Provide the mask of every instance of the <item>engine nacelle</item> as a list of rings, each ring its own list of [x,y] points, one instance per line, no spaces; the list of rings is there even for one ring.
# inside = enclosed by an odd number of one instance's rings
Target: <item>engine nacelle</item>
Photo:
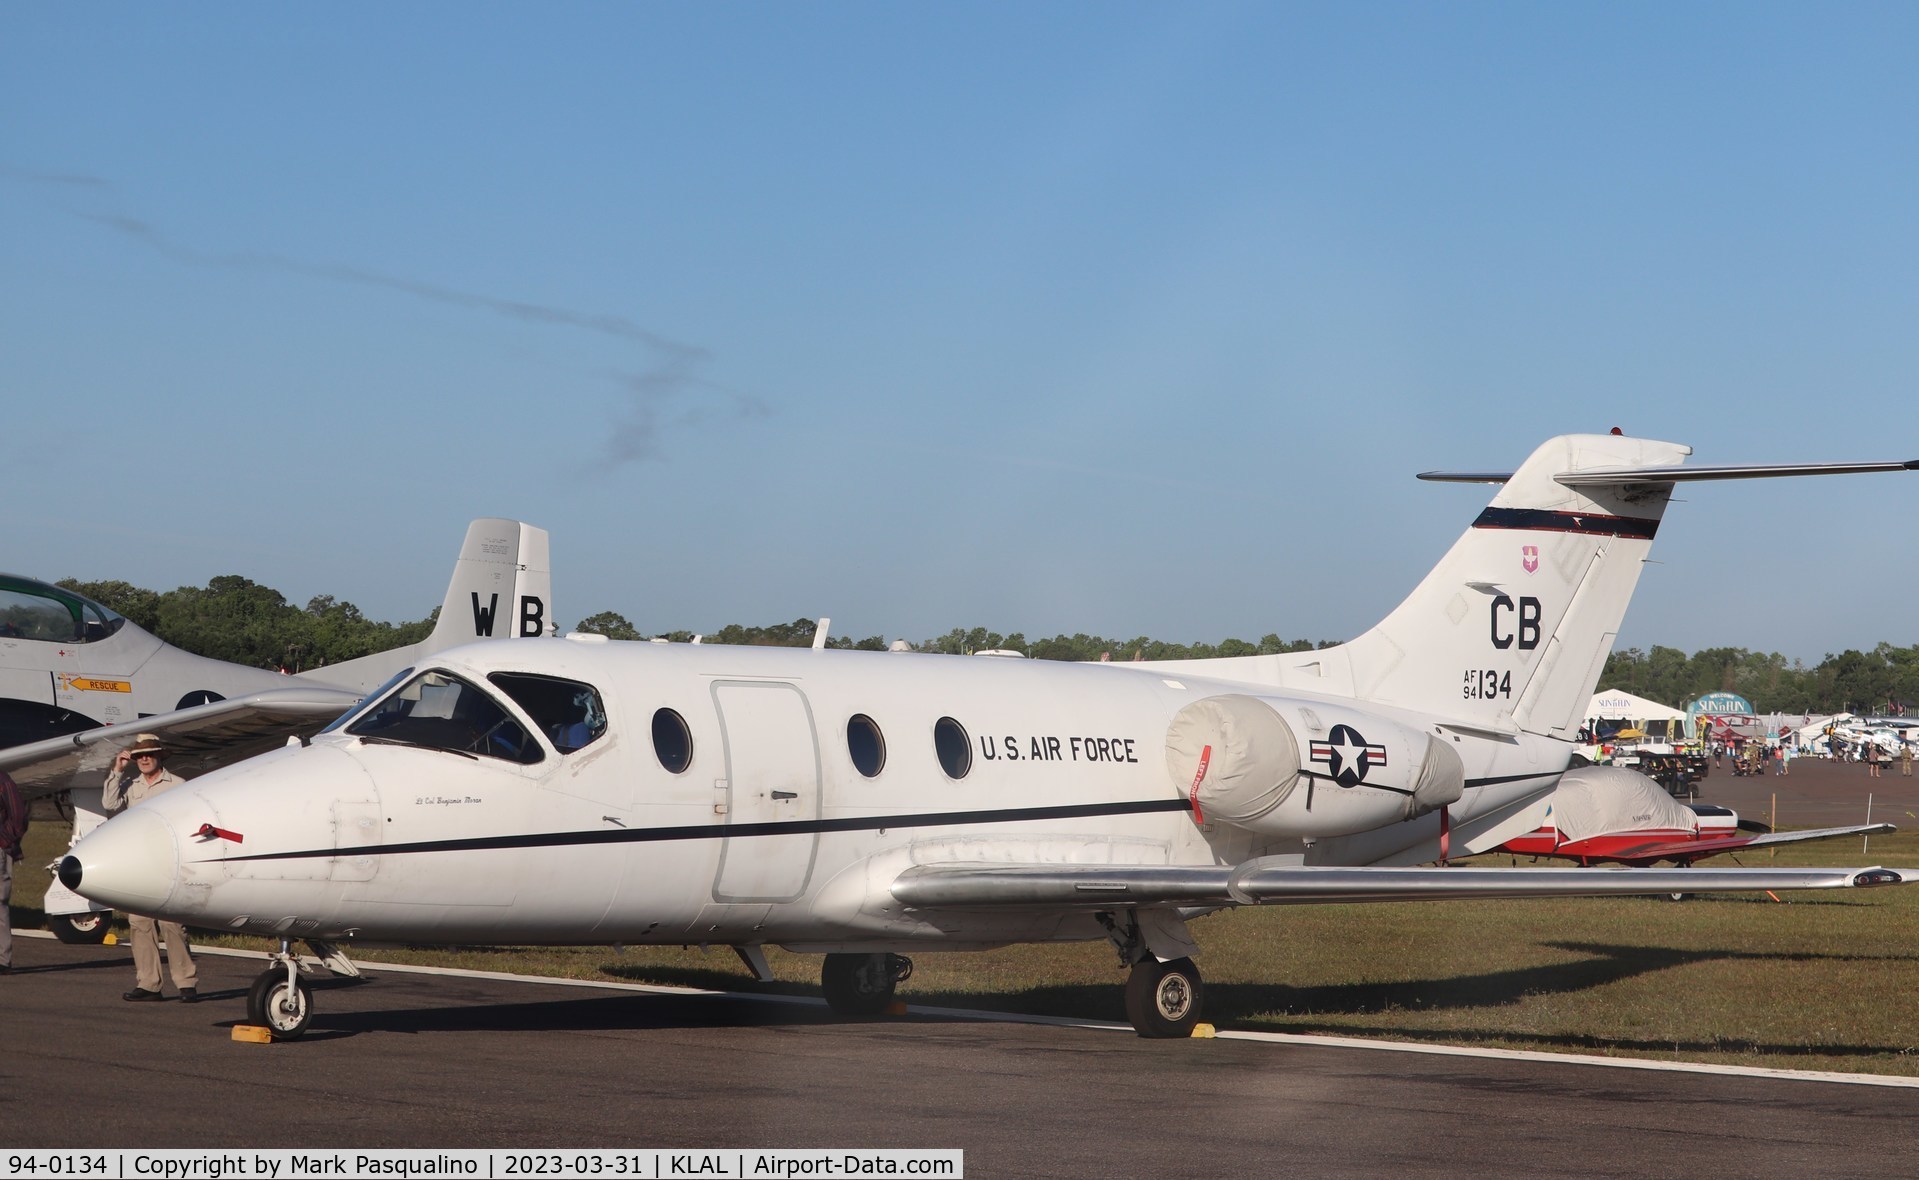
[[[1274,837],[1331,837],[1366,831],[1423,815],[1461,798],[1465,772],[1457,752],[1439,738],[1351,707],[1325,702],[1230,694],[1205,698],[1181,709],[1169,726],[1166,743],[1168,773],[1179,790],[1191,800],[1201,822],[1219,822]]]

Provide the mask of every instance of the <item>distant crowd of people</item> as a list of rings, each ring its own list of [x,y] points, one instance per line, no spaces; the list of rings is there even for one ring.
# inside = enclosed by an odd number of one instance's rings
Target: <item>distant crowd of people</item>
[[[1762,774],[1769,768],[1774,775],[1788,775],[1793,758],[1805,756],[1822,756],[1836,762],[1863,764],[1869,777],[1882,777],[1887,769],[1896,761],[1903,777],[1911,777],[1914,757],[1913,742],[1901,740],[1896,750],[1874,741],[1847,742],[1829,736],[1825,741],[1828,748],[1822,752],[1813,747],[1800,748],[1786,742],[1767,743],[1756,740],[1741,743],[1719,742],[1706,743],[1716,768],[1722,768],[1730,759],[1736,774]]]

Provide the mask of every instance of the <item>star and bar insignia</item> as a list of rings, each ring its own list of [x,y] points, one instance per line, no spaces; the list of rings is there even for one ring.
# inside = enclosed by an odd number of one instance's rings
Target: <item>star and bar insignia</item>
[[[1384,745],[1368,743],[1351,725],[1339,724],[1332,728],[1328,740],[1311,742],[1309,758],[1312,762],[1328,766],[1327,775],[1343,787],[1351,788],[1363,782],[1370,768],[1388,764]]]

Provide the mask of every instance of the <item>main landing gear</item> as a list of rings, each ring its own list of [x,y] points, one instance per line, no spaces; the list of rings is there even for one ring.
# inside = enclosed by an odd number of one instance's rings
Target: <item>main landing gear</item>
[[[912,975],[913,962],[904,956],[888,953],[833,953],[825,956],[822,971],[822,989],[830,1010],[841,1016],[873,1016],[884,1012],[892,1002],[898,985]]]
[[[1118,914],[1102,912],[1095,915],[1119,954],[1121,965],[1130,969],[1124,995],[1127,1018],[1141,1037],[1152,1038],[1189,1038],[1198,1024],[1203,1005],[1203,981],[1191,956],[1198,951],[1178,913],[1162,910],[1133,910]]]
[[[1126,1012],[1129,1021],[1143,1038],[1189,1038],[1197,1024],[1203,1000],[1203,987],[1199,971],[1191,958],[1181,958],[1164,962],[1150,958],[1132,965],[1125,989]]]

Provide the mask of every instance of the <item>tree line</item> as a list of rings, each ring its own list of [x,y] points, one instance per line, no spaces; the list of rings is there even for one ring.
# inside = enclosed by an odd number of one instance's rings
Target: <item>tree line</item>
[[[1679,649],[1654,645],[1649,652],[1634,648],[1614,651],[1607,660],[1600,688],[1622,690],[1678,709],[1707,692],[1734,692],[1748,699],[1760,713],[1828,713],[1903,714],[1919,697],[1919,645],[1902,647],[1883,642],[1868,652],[1850,650],[1828,655],[1812,667],[1782,655],[1739,648],[1708,648],[1689,655]]]
[[[1030,641],[1021,633],[1003,634],[980,627],[969,629],[958,628],[926,641],[906,641],[908,651],[963,655],[983,651],[1015,651],[1026,657],[1064,661],[1193,659],[1306,651],[1332,646],[1338,641],[1283,640],[1271,633],[1255,643],[1231,638],[1216,644],[1175,644],[1144,637],[1119,640],[1079,633]],[[703,643],[764,646],[809,646],[818,624],[803,617],[790,623],[762,627],[728,626],[700,637]],[[673,642],[690,642],[696,635],[686,630],[652,635],[641,632],[620,613],[608,611],[585,618],[576,629],[626,640],[660,638]],[[884,636],[862,638],[829,637],[825,645],[832,649],[887,650],[890,645]]]
[[[56,584],[93,599],[170,644],[199,655],[255,667],[299,672],[422,641],[432,630],[438,618],[438,606],[423,620],[397,624],[367,619],[357,606],[325,594],[311,598],[303,609],[288,602],[282,593],[235,574],[212,578],[206,587],[183,587],[160,593],[117,580],[88,582],[65,578]]]
[[[239,664],[299,672],[422,641],[436,625],[438,607],[422,620],[395,624],[367,619],[356,605],[322,594],[297,607],[277,591],[236,574],[212,578],[207,585],[157,592],[119,581],[63,580],[58,584],[102,603],[167,642],[194,653]],[[1883,642],[1869,652],[1846,650],[1810,666],[1782,655],[1739,648],[1708,648],[1692,654],[1668,646],[1616,650],[1608,658],[1599,688],[1623,690],[1676,708],[1713,690],[1739,693],[1764,713],[1899,712],[1919,698],[1919,645],[1904,648]],[[1256,641],[1180,644],[1139,636],[1124,640],[1080,633],[1035,639],[975,627],[905,644],[912,651],[949,654],[1011,650],[1029,658],[1066,661],[1199,659],[1308,651],[1333,646],[1336,640],[1285,640],[1271,633]],[[729,625],[701,638],[703,643],[770,646],[808,646],[817,626],[812,619],[763,626]],[[602,611],[581,621],[575,629],[627,640],[658,638],[688,643],[694,632],[644,633],[617,611]],[[886,637],[829,637],[828,648],[886,651]]]

